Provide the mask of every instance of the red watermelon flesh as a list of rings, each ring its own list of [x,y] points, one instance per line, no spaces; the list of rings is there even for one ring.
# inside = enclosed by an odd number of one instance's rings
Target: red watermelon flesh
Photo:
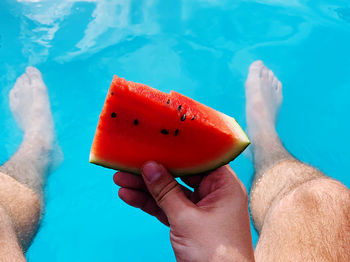
[[[110,168],[136,173],[140,173],[140,168],[146,161],[153,160],[161,163],[175,176],[195,174],[211,170],[229,162],[242,152],[249,144],[248,138],[234,119],[200,103],[173,91],[169,94],[157,90],[142,84],[130,82],[115,76],[110,87],[99,121],[90,154],[90,162]]]

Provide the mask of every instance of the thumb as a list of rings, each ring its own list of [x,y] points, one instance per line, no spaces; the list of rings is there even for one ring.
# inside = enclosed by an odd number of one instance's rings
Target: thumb
[[[170,223],[171,219],[174,221],[179,214],[185,212],[195,206],[185,195],[177,181],[174,178],[163,166],[155,162],[147,162],[142,168],[142,175],[146,185],[153,198],[154,198],[159,207],[164,211],[168,218]]]

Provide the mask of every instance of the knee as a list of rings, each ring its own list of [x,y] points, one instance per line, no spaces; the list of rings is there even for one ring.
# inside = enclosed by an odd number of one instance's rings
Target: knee
[[[328,178],[319,178],[307,182],[301,185],[294,190],[291,194],[290,200],[294,202],[296,206],[301,206],[310,210],[317,209],[328,206],[329,207],[333,207],[329,205],[337,205],[348,206],[350,203],[350,191],[345,185],[338,181]]]
[[[282,242],[288,240],[288,245],[293,245],[307,253],[310,249],[321,254],[326,253],[326,255],[334,258],[329,261],[347,261],[349,260],[334,259],[337,257],[342,257],[348,253],[347,248],[350,244],[350,227],[350,192],[348,188],[338,181],[324,177],[326,178],[315,179],[302,184],[286,195],[275,205],[271,209],[266,216],[266,223],[264,223],[264,232],[272,238],[279,236],[279,241]],[[280,247],[279,243],[275,244]]]
[[[320,228],[333,227],[335,231],[338,226],[350,226],[348,221],[350,221],[350,192],[348,188],[338,181],[328,178],[321,178],[309,181],[302,184],[297,187],[288,194],[283,197],[278,203],[271,208],[265,218],[274,222],[279,221],[282,223],[288,223],[300,225],[306,223]]]
[[[262,229],[266,216],[270,213],[272,209],[298,188],[310,181],[325,177],[322,173],[315,169],[296,160],[285,160],[277,164],[264,173],[258,181],[253,184],[250,196],[250,207],[253,220],[258,231]]]
[[[261,220],[259,225],[261,230],[265,220],[280,220],[284,216],[286,220],[301,221],[307,220],[310,222],[321,225],[324,224],[329,224],[329,221],[333,221],[336,224],[344,224],[344,221],[350,221],[350,190],[344,185],[338,181],[325,177],[310,180],[299,185],[276,201],[266,213],[263,220]]]
[[[350,190],[344,185],[338,181],[328,178],[320,178],[309,181],[303,184],[298,187],[290,194],[289,199],[291,206],[310,216],[314,215],[318,215],[318,217],[328,216],[332,216],[336,218],[340,218],[343,216],[348,216],[350,213]]]

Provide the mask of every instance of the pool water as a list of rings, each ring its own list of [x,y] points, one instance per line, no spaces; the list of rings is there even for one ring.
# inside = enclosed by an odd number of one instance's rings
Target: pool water
[[[114,74],[136,82],[144,83],[166,92],[175,90],[236,118],[242,126],[246,127],[244,85],[249,63],[261,58],[275,73],[284,84],[284,102],[281,110],[278,131],[286,147],[298,158],[313,165],[349,186],[350,140],[346,138],[349,131],[350,61],[350,5],[348,1],[257,0],[253,1],[203,0],[164,1],[108,0],[6,0],[0,2],[0,113],[1,161],[5,161],[20,144],[22,135],[16,126],[8,107],[8,94],[16,79],[29,64],[40,68],[49,90],[57,134],[65,156],[62,166],[50,175],[46,188],[46,213],[39,231],[27,254],[28,261],[175,261],[168,235],[168,229],[153,218],[124,204],[117,196],[117,188],[112,181],[113,171],[90,164],[88,160],[91,143],[108,88]],[[243,154],[230,165],[248,188],[254,171],[249,159]],[[257,240],[257,233],[253,232],[254,244]]]

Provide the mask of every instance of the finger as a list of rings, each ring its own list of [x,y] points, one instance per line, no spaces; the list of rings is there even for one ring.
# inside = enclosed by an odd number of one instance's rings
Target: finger
[[[180,186],[183,191],[185,195],[192,203],[196,204],[200,199],[198,198],[198,194],[196,194],[196,191],[193,191],[182,185],[180,185]]]
[[[231,201],[235,198],[241,198],[243,199],[246,195],[246,191],[243,183],[239,180],[237,176],[229,166],[230,165],[226,165],[217,169],[210,173],[204,178],[197,191],[198,195],[201,200],[197,204],[198,206],[207,205],[211,203],[215,203]]]
[[[235,185],[240,187],[242,191],[246,191],[245,185],[243,183],[238,177],[237,175],[229,165],[228,164],[222,167],[223,170],[222,171],[226,173],[226,178],[227,180],[232,182]]]
[[[182,185],[179,185],[182,190],[184,193],[186,197],[190,199],[190,198],[193,193],[193,191],[192,191],[186,187]]]
[[[164,211],[168,218],[169,222],[172,220],[176,220],[179,214],[183,214],[183,212],[190,211],[191,208],[196,207],[186,196],[181,187],[174,178],[168,172],[163,166],[154,162],[148,162],[143,166],[142,171],[142,175],[146,185],[149,191],[160,208]]]
[[[142,190],[147,191],[147,188],[142,178],[142,177],[132,174],[124,172],[118,172],[114,174],[113,179],[116,185],[126,188],[138,189]]]
[[[120,188],[118,192],[119,197],[126,203],[131,206],[138,208],[151,215],[156,217],[159,221],[168,226],[169,226],[169,223],[165,214],[156,203],[152,196],[142,191],[126,188]]]
[[[181,180],[187,185],[195,189],[199,186],[202,180],[204,175],[195,175],[193,176],[185,177],[181,177]]]
[[[113,179],[116,185],[120,186],[121,187],[135,189],[142,190],[146,192],[148,192],[148,190],[144,182],[142,177],[130,173],[122,172],[118,172],[114,174]],[[193,192],[184,186],[180,185],[185,194],[189,199],[192,194]]]

